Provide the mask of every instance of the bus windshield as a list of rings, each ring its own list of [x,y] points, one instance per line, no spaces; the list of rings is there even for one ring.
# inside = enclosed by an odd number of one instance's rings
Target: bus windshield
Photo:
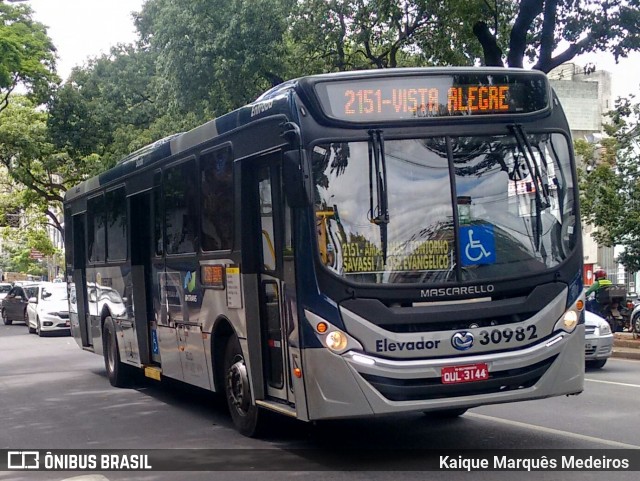
[[[431,137],[394,140],[378,132],[378,139],[320,144],[314,147],[312,153],[315,190],[315,208],[317,239],[322,263],[334,273],[353,282],[384,284],[407,283],[448,283],[506,277],[538,272],[558,265],[570,254],[576,243],[576,209],[568,139],[560,133],[530,133],[514,125],[509,135]]]

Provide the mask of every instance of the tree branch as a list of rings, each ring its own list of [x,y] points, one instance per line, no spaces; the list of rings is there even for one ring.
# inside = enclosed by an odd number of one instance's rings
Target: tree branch
[[[53,227],[54,227],[59,231],[61,235],[63,240],[64,240],[64,230],[62,225],[54,212],[47,208],[44,213],[48,217],[53,221]]]
[[[586,47],[593,41],[592,35],[590,34],[578,42],[569,46],[565,51],[550,59],[545,63],[542,58],[533,66],[533,69],[539,70],[547,73],[556,67],[571,60],[577,55],[583,52]]]
[[[541,33],[541,40],[539,60],[538,63],[544,65],[550,62],[551,60],[554,47],[554,34],[556,19],[557,0],[546,0],[544,6],[543,26]]]
[[[512,29],[510,39],[509,52],[507,58],[507,64],[511,67],[523,68],[523,61],[525,50],[527,43],[527,33],[535,17],[542,12],[544,0],[522,0],[520,4],[520,9]]]
[[[502,55],[503,53],[497,43],[495,36],[491,34],[490,30],[485,22],[481,21],[475,23],[473,27],[473,32],[483,48],[484,60],[485,66],[496,66],[503,67]]]

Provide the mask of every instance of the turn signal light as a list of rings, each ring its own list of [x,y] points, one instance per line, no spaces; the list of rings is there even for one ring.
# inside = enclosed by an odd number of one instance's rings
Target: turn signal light
[[[320,322],[316,325],[316,329],[318,333],[324,334],[328,329],[328,325],[324,322]]]
[[[582,311],[584,307],[584,301],[582,300],[578,300],[576,303],[576,308],[578,311]]]
[[[302,377],[302,373],[301,369],[296,367],[296,368],[293,369],[294,376],[297,378],[301,378]]]

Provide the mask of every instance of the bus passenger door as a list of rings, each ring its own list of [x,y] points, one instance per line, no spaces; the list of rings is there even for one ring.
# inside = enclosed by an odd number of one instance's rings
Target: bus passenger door
[[[269,397],[293,403],[294,399],[291,383],[289,363],[288,336],[286,319],[288,314],[286,294],[287,287],[284,275],[285,233],[291,229],[286,229],[285,222],[291,217],[286,215],[285,201],[281,188],[280,152],[270,157],[261,157],[258,163],[256,183],[259,214],[257,218],[258,228],[256,233],[259,256],[258,277],[259,287],[258,298],[260,315],[265,392]]]
[[[131,242],[131,294],[133,298],[133,342],[137,342],[138,350],[141,364],[146,365],[151,364],[153,354],[158,355],[157,339],[153,317],[152,280],[151,252],[152,242],[151,235],[152,231],[151,216],[151,191],[149,190],[129,197],[130,201],[130,232],[136,234],[130,236]]]
[[[72,216],[73,242],[73,282],[75,289],[74,305],[76,311],[78,326],[81,338],[81,344],[84,348],[92,346],[92,340],[88,307],[88,300],[86,268],[86,214],[82,213]],[[76,320],[71,319],[72,323]],[[74,337],[76,332],[74,329]]]

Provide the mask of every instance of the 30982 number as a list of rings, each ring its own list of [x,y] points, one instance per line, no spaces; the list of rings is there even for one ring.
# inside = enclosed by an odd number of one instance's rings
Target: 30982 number
[[[536,325],[531,325],[524,327],[519,327],[515,329],[508,328],[502,329],[494,329],[490,331],[483,330],[479,333],[480,339],[479,343],[482,345],[494,344],[498,344],[502,342],[508,343],[513,341],[518,342],[529,340],[538,339]]]

